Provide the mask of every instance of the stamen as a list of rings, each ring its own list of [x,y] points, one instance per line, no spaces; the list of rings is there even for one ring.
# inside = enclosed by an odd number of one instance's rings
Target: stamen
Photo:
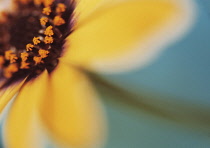
[[[48,56],[49,52],[49,51],[42,49],[41,48],[38,52],[41,57],[42,58],[46,58]]]
[[[48,36],[50,36],[54,35],[54,33],[52,29],[54,28],[52,26],[48,26],[45,31],[44,34]]]
[[[54,1],[55,0],[43,0],[43,2],[46,8],[47,7],[48,7],[52,5]]]
[[[30,67],[29,68],[30,63],[25,63],[27,62],[23,61],[21,63],[20,69],[29,69]]]
[[[7,67],[5,68],[3,72],[4,72],[4,76],[7,78],[11,78],[13,74],[14,73],[18,71],[18,65],[16,63],[12,63],[14,64],[11,64]]]
[[[15,63],[18,58],[15,54],[11,54],[10,57],[10,63]]]
[[[33,45],[29,43],[29,44],[26,45],[26,51],[32,51],[34,47],[34,45]]]
[[[43,8],[43,9],[42,13],[46,15],[50,15],[50,14],[52,11],[50,7],[47,7]]]
[[[48,18],[46,17],[42,17],[40,20],[40,24],[44,26],[45,26],[48,21]]]
[[[6,78],[8,81],[5,85],[12,83],[17,79],[21,79],[30,76],[27,78],[31,79],[42,73],[46,69],[49,73],[53,71],[57,65],[63,49],[63,45],[68,34],[71,30],[72,24],[66,24],[66,22],[70,22],[73,14],[74,6],[73,4],[67,6],[60,1],[50,0],[15,0],[17,5],[17,13],[4,12],[4,16],[5,20],[0,22],[0,47],[0,77]]]
[[[44,39],[45,44],[52,44],[54,40],[53,41],[53,37],[49,36],[46,36]]]
[[[7,51],[5,51],[5,58],[6,60],[10,60],[10,58],[13,53],[13,51],[9,50]]]
[[[40,43],[41,41],[40,42],[40,37],[34,37],[33,40],[34,45],[36,45]]]
[[[28,58],[29,54],[25,52],[21,53],[21,58],[24,63]]]
[[[66,10],[66,6],[64,4],[60,3],[58,5],[57,3],[56,12],[57,13],[59,14],[65,12]]]
[[[43,57],[40,57],[34,56],[33,59],[35,61],[35,65],[42,63],[43,63],[42,58]]]
[[[59,16],[55,16],[53,22],[55,26],[60,26],[64,24],[65,24],[65,20]]]

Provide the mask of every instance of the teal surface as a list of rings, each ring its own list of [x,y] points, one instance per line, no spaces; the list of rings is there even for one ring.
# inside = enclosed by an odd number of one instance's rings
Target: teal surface
[[[105,78],[115,85],[122,87],[126,90],[137,94],[142,102],[156,108],[172,117],[172,119],[169,117],[162,117],[157,113],[150,113],[149,110],[143,108],[138,111],[120,105],[109,103],[105,103],[105,106],[108,112],[109,128],[109,136],[106,148],[210,148],[210,1],[206,0],[197,0],[197,15],[196,22],[193,27],[181,40],[164,50],[159,57],[148,66],[141,69],[129,73],[118,75],[104,75],[103,77]],[[114,97],[110,99],[115,99]]]

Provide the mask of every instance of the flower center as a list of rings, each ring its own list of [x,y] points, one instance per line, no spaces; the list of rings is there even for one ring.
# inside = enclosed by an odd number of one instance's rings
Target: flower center
[[[3,85],[8,85],[16,81],[27,77],[30,79],[35,77],[41,73],[45,69],[49,72],[54,70],[58,63],[58,58],[61,56],[66,37],[71,33],[72,29],[72,20],[74,8],[73,0],[71,1],[59,0],[61,1],[47,0],[16,0],[15,3],[16,8],[15,12],[3,12],[4,19],[0,21],[0,79],[5,79],[6,83]]]

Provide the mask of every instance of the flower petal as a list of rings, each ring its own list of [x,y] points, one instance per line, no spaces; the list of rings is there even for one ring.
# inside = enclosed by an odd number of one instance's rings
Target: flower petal
[[[2,111],[8,103],[18,92],[21,88],[25,82],[26,79],[23,79],[25,80],[21,80],[23,81],[17,84],[12,85],[9,87],[2,90],[1,89],[0,96],[0,114]]]
[[[100,10],[90,17],[87,23],[81,24],[69,37],[66,45],[67,49],[63,57],[64,60],[70,63],[84,67],[90,70],[106,72],[118,72],[128,70],[144,64],[158,53],[158,51],[170,43],[171,43],[180,37],[190,26],[194,17],[194,6],[191,0],[132,0],[128,1],[123,1],[117,5],[112,5],[108,8]]]
[[[58,66],[52,74],[50,78],[50,83],[48,87],[49,94],[47,98],[43,99],[43,105],[41,109],[41,115],[44,123],[46,127],[50,134],[53,134],[54,139],[58,139],[61,144],[68,147],[79,148],[92,148],[97,147],[101,144],[104,134],[104,122],[102,109],[98,99],[90,83],[86,77],[79,71],[75,69],[60,62]]]
[[[36,107],[38,103],[42,97],[44,93],[47,88],[46,83],[47,85],[47,78],[48,74],[45,70],[39,77],[34,80],[27,83],[22,89],[18,95],[15,99],[8,114],[8,117],[6,121],[5,128],[5,135],[4,137],[6,142],[6,147],[13,148],[17,147],[17,146],[21,148],[35,148],[40,147],[42,139],[41,141],[40,133],[37,133],[40,129],[37,127],[38,123],[37,119],[35,118],[36,110],[37,112]]]
[[[97,8],[97,4],[98,4],[102,1],[104,0],[75,0],[76,2],[75,14],[78,19],[77,21],[79,22],[84,19],[92,12]]]

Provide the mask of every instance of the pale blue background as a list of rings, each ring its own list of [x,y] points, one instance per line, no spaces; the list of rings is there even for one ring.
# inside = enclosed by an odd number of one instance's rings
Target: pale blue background
[[[110,134],[106,148],[210,148],[210,64],[210,0],[197,0],[198,13],[196,23],[190,32],[181,40],[167,48],[158,59],[145,68],[131,73],[120,75],[104,76],[105,78],[118,85],[141,95],[146,98],[146,102],[157,106],[165,110],[173,113],[177,115],[178,121],[176,122],[165,119],[158,116],[149,114],[147,111],[138,112],[130,110],[120,105],[105,103],[108,114]],[[179,117],[182,117],[182,121],[179,121]],[[179,109],[177,104],[182,106]]]

